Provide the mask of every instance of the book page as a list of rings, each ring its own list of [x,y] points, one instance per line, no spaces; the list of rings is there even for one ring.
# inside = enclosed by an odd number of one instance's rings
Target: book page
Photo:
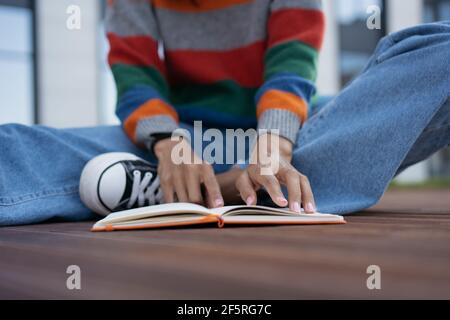
[[[223,216],[223,220],[225,224],[291,224],[315,224],[338,223],[345,223],[345,219],[341,216],[326,214],[321,214],[317,213],[315,214],[308,214],[286,215],[233,215],[229,216],[227,215]]]
[[[325,214],[317,212],[312,214],[306,213],[302,210],[302,213],[293,212],[288,209],[276,208],[260,206],[247,206],[233,206],[216,209],[214,211],[221,214],[226,224],[232,222],[237,223],[245,221],[249,223],[266,222],[272,222],[279,223],[288,222],[297,223],[301,221],[310,222],[339,222],[344,221],[343,217],[330,214]]]
[[[285,216],[300,215],[297,213],[293,212],[288,209],[276,208],[260,206],[255,206],[240,205],[236,206],[229,206],[221,208],[211,209],[214,213],[225,216],[246,214],[250,214],[255,215],[253,214],[266,215],[280,215]]]
[[[171,204],[166,204],[151,206],[128,210],[110,214],[109,216],[98,222],[98,224],[111,224],[129,221],[149,218],[156,217],[162,217],[166,216],[169,221],[171,215],[183,214],[192,215],[192,214],[201,215],[205,216],[213,214],[210,210],[202,206],[194,204],[186,203],[173,203]]]

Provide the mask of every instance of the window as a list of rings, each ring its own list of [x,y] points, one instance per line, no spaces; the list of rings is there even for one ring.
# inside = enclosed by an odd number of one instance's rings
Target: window
[[[31,124],[35,122],[35,113],[34,83],[35,68],[33,27],[34,13],[32,1],[8,0],[0,0],[0,96],[2,100],[0,110],[0,124],[13,122],[27,124]]]
[[[446,0],[425,0],[424,3],[424,21],[427,22],[450,20],[450,1]]]
[[[437,21],[450,20],[450,1],[446,0],[424,0],[424,22],[433,22]],[[430,175],[437,178],[442,177],[450,177],[450,148],[441,151],[434,156],[432,158],[430,162]]]
[[[367,20],[370,15],[366,12],[368,7],[374,5],[379,6],[383,13],[384,1],[380,0],[339,0],[336,2],[337,8],[337,21],[339,26],[340,42],[340,59],[341,83],[343,86],[351,80],[362,71],[375,49],[379,41],[385,35],[385,30],[369,30],[367,27]],[[385,24],[384,18],[380,17],[382,20],[381,26]]]

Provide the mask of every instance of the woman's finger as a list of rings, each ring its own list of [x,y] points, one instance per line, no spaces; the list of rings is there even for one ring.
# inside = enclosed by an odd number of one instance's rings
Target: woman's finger
[[[288,205],[288,201],[282,193],[280,184],[277,178],[273,175],[263,175],[259,173],[254,175],[256,176],[251,176],[251,178],[256,180],[256,182],[263,186],[269,194],[273,202],[277,205],[281,207],[285,207]]]
[[[174,190],[172,184],[169,182],[162,182],[162,181],[160,182],[162,193],[163,191],[164,199],[165,203],[174,203]]]
[[[300,184],[302,192],[302,202],[306,213],[312,213],[316,212],[316,207],[314,198],[311,186],[307,177],[303,175],[301,175],[300,180]]]
[[[181,169],[178,168],[174,170],[174,173],[172,177],[172,181],[178,201],[179,202],[189,202],[185,184],[185,179]]]
[[[284,179],[288,192],[289,206],[290,210],[301,214],[301,203],[302,197],[301,198],[302,191],[301,193],[300,177],[299,173],[294,170],[286,170],[284,173]]]
[[[170,173],[164,168],[160,166],[158,169],[158,176],[160,180],[160,184],[162,192],[163,192],[164,200],[165,203],[173,203],[174,201],[174,191],[172,183],[172,179]]]
[[[199,174],[200,165],[193,165],[191,166],[187,166],[184,171],[185,175],[185,184],[187,188],[188,199],[190,203],[198,204],[203,205],[203,197],[201,191],[200,172]]]
[[[245,173],[242,173],[236,182],[236,187],[239,192],[242,199],[247,205],[256,205],[257,203],[257,196],[252,182],[249,176],[247,171],[243,172]]]
[[[224,206],[224,202],[220,187],[218,183],[217,179],[213,170],[210,166],[205,166],[203,169],[202,181],[206,189],[206,190],[210,204],[213,208],[218,208]]]

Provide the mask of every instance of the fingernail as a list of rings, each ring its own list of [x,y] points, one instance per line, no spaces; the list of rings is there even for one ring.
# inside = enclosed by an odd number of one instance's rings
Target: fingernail
[[[253,197],[251,196],[249,196],[246,201],[246,204],[249,206],[253,205]]]
[[[299,202],[294,202],[293,205],[293,210],[294,212],[301,213],[301,209],[300,204]]]
[[[217,207],[221,207],[225,204],[224,203],[222,199],[217,199],[215,202],[215,206]]]
[[[315,206],[311,203],[307,203],[306,208],[307,211],[310,212],[314,212],[316,211]]]
[[[285,198],[282,197],[278,197],[277,200],[281,206],[287,206],[288,202]]]

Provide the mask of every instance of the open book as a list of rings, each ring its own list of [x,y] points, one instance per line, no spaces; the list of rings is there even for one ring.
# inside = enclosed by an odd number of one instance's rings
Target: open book
[[[297,225],[320,224],[345,224],[343,217],[335,215],[317,213],[313,214],[297,213],[286,210],[259,206],[231,206],[214,209],[208,209],[202,206],[188,203],[173,203],[146,207],[119,212],[111,214],[93,226],[92,231],[112,231],[186,226],[190,225],[215,224],[221,228],[227,225]]]

